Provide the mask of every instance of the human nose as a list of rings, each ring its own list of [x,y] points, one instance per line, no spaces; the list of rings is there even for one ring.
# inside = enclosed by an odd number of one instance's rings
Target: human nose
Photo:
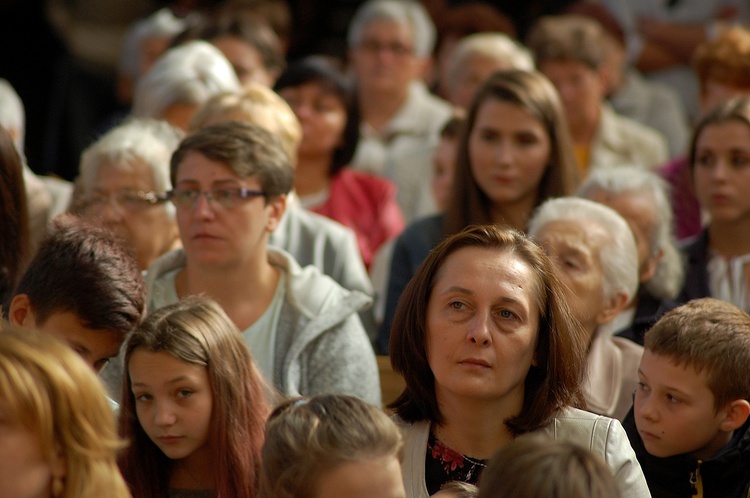
[[[650,421],[654,421],[658,419],[658,410],[653,399],[653,397],[645,393],[637,393],[636,396],[637,409],[641,416],[645,419]]]
[[[495,161],[497,165],[502,166],[508,166],[512,164],[513,160],[513,151],[511,145],[507,141],[503,140],[496,146],[495,153]]]
[[[164,427],[170,426],[174,424],[176,420],[176,416],[174,411],[170,402],[166,401],[156,401],[154,404],[154,422],[157,426]]]
[[[484,346],[489,345],[491,341],[490,319],[484,314],[478,313],[472,320],[467,334],[467,338],[472,344],[476,344]]]
[[[212,204],[212,200],[210,192],[199,192],[196,199],[195,199],[193,208],[194,208],[196,216],[203,218],[210,218],[214,217],[215,213]]]

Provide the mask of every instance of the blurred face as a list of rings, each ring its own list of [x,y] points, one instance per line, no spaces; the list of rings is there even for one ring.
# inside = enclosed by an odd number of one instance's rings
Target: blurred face
[[[694,182],[696,194],[703,209],[707,210],[711,217],[712,224],[734,224],[750,220],[750,198],[747,194],[750,190],[750,127],[739,121],[728,121],[728,122],[709,125],[704,128],[696,142],[695,163],[693,167]]]
[[[701,459],[711,459],[729,440],[731,434],[721,430],[721,424],[727,414],[723,409],[716,413],[714,407],[714,396],[706,382],[705,373],[698,373],[694,368],[687,366],[678,366],[669,358],[644,350],[638,374],[639,384],[635,394],[634,407],[634,415],[637,429],[649,454],[661,458],[687,453]]]
[[[317,82],[310,82],[299,86],[283,88],[279,93],[291,107],[298,119],[303,131],[303,137],[298,149],[299,157],[327,155],[331,155],[342,143],[342,139],[347,117],[347,112],[343,102],[334,94],[325,90]]]
[[[479,187],[498,209],[516,206],[533,207],[537,201],[539,184],[549,164],[551,152],[551,142],[543,123],[522,107],[495,99],[488,99],[481,105],[469,137],[469,153],[472,174]]]
[[[395,455],[376,459],[345,462],[338,465],[330,471],[325,473],[318,479],[316,492],[312,494],[314,498],[323,498],[335,496],[353,498],[406,498],[400,464]]]
[[[233,207],[225,207],[216,200],[208,200],[205,195],[199,195],[192,205],[176,206],[180,236],[190,264],[223,268],[231,268],[251,261],[257,264],[265,264],[267,235],[275,229],[284,210],[285,196],[266,202],[263,196],[256,196],[238,200]],[[218,190],[235,191],[241,189],[262,190],[257,178],[241,178],[222,162],[212,160],[197,152],[191,152],[181,161],[176,177],[175,189],[199,191]]]
[[[272,75],[266,68],[261,55],[257,49],[239,38],[231,36],[224,36],[210,40],[211,43],[218,48],[231,63],[238,78],[243,85],[252,82],[258,83],[271,88],[275,80],[276,75]]]
[[[594,126],[598,124],[601,103],[605,94],[605,85],[604,78],[598,72],[579,62],[569,61],[544,61],[539,67],[540,71],[547,76],[557,89],[565,109],[568,122],[573,132],[578,128]]]
[[[535,237],[536,242],[540,244],[553,262],[560,278],[568,289],[568,302],[573,314],[592,336],[600,322],[599,315],[606,305],[602,289],[603,273],[599,254],[610,236],[598,225],[576,221],[560,220],[547,223],[538,232]]]
[[[165,193],[156,188],[150,168],[141,161],[136,160],[126,164],[103,163],[99,168],[93,183],[87,194],[86,216],[100,219],[110,228],[133,245],[140,270],[145,270],[156,258],[173,248],[178,239],[176,220],[167,211],[165,201],[153,202],[139,193],[146,193],[152,200],[155,195]]]
[[[210,443],[208,437],[210,429],[213,398],[207,368],[182,361],[166,352],[151,353],[141,349],[134,352],[130,358],[128,369],[138,420],[145,432],[167,457],[174,460],[205,458],[209,452]]]
[[[53,336],[66,343],[83,358],[83,360],[97,372],[101,371],[111,358],[117,355],[125,335],[113,330],[99,329],[93,329],[85,325],[78,315],[71,311],[55,312],[42,322],[38,320],[26,294],[19,294],[13,298],[9,311],[9,320],[11,324],[27,328],[32,328]]]
[[[424,63],[415,56],[412,35],[408,25],[389,21],[372,21],[364,28],[361,39],[358,45],[351,48],[350,53],[351,64],[357,80],[357,85],[362,93],[394,93],[398,94],[406,92],[411,81],[421,75]]]
[[[443,210],[447,208],[451,192],[455,167],[455,162],[458,144],[458,140],[446,137],[442,137],[438,144],[433,161],[433,175],[431,185],[434,198],[439,209]]]
[[[508,68],[508,65],[493,58],[481,55],[476,55],[468,57],[460,69],[460,74],[454,75],[454,84],[451,92],[450,99],[453,104],[468,110],[474,96],[481,85],[492,73],[499,70]]]
[[[626,192],[614,194],[600,190],[592,194],[589,198],[610,207],[619,213],[628,223],[635,238],[638,256],[640,283],[646,283],[651,279],[661,257],[661,252],[652,255],[651,248],[655,241],[655,230],[658,216],[656,210],[655,204],[650,196],[639,195],[635,192]]]
[[[529,266],[507,251],[472,247],[460,249],[449,256],[439,271],[428,304],[426,322],[427,337],[426,344],[428,361],[435,378],[436,396],[439,404],[460,403],[462,399],[501,401],[520,410],[524,397],[524,382],[534,359],[539,327],[539,309],[535,301],[537,278]]]
[[[0,498],[46,498],[51,496],[51,484],[54,476],[64,477],[64,464],[51,462],[44,453],[42,443],[36,433],[24,425],[22,421],[13,413],[5,400],[0,395],[0,484]]]

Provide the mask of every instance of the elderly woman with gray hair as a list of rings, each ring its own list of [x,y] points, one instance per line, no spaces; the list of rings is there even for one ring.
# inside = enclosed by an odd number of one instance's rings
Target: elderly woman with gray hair
[[[166,122],[146,118],[132,118],[112,129],[82,152],[73,209],[88,218],[98,219],[130,243],[141,270],[145,270],[151,262],[164,253],[180,246],[174,206],[167,201],[165,193],[171,189],[169,163],[172,154],[184,134]]]
[[[677,306],[676,297],[680,291],[684,278],[684,262],[673,233],[673,214],[666,182],[655,172],[626,167],[622,168],[601,169],[593,171],[579,188],[578,196],[598,202],[610,207],[619,213],[629,225],[635,238],[638,254],[638,289],[628,306],[610,323],[609,332],[632,340],[643,346],[645,332],[665,313]]]
[[[615,210],[591,200],[574,197],[562,197],[548,200],[537,208],[529,223],[528,233],[545,251],[553,262],[558,275],[565,285],[565,297],[574,317],[586,332],[586,365],[583,388],[587,411],[622,420],[632,404],[632,395],[638,383],[637,370],[644,349],[630,340],[611,336],[607,329],[611,323],[633,298],[638,287],[638,257],[634,235],[627,223]]]

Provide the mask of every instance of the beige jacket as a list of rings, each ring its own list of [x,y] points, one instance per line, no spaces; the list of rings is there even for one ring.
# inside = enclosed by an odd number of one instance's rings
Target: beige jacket
[[[613,472],[617,483],[621,498],[651,498],[642,470],[621,424],[616,420],[573,408],[565,408],[548,425],[536,431],[548,435],[557,441],[570,441],[589,449],[602,458]],[[394,415],[394,421],[401,427],[405,442],[402,468],[407,498],[429,498],[425,482],[425,463],[430,424],[427,420],[410,425]]]

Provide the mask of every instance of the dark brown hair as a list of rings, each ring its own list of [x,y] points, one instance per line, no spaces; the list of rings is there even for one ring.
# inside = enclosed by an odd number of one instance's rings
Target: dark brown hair
[[[540,316],[536,355],[538,366],[533,366],[526,377],[524,403],[520,414],[504,422],[512,433],[520,434],[543,427],[559,409],[567,406],[584,407],[580,386],[583,375],[586,350],[583,330],[571,315],[568,306],[562,298],[565,294],[552,265],[544,251],[524,234],[514,229],[487,225],[471,226],[441,242],[426,258],[406,287],[398,303],[391,332],[389,352],[394,370],[402,375],[406,382],[406,390],[389,406],[406,422],[426,420],[439,423],[442,419],[435,392],[435,380],[426,356],[426,314],[431,294],[441,268],[449,256],[462,248],[476,247],[511,253],[530,268],[535,277],[534,288]]]

